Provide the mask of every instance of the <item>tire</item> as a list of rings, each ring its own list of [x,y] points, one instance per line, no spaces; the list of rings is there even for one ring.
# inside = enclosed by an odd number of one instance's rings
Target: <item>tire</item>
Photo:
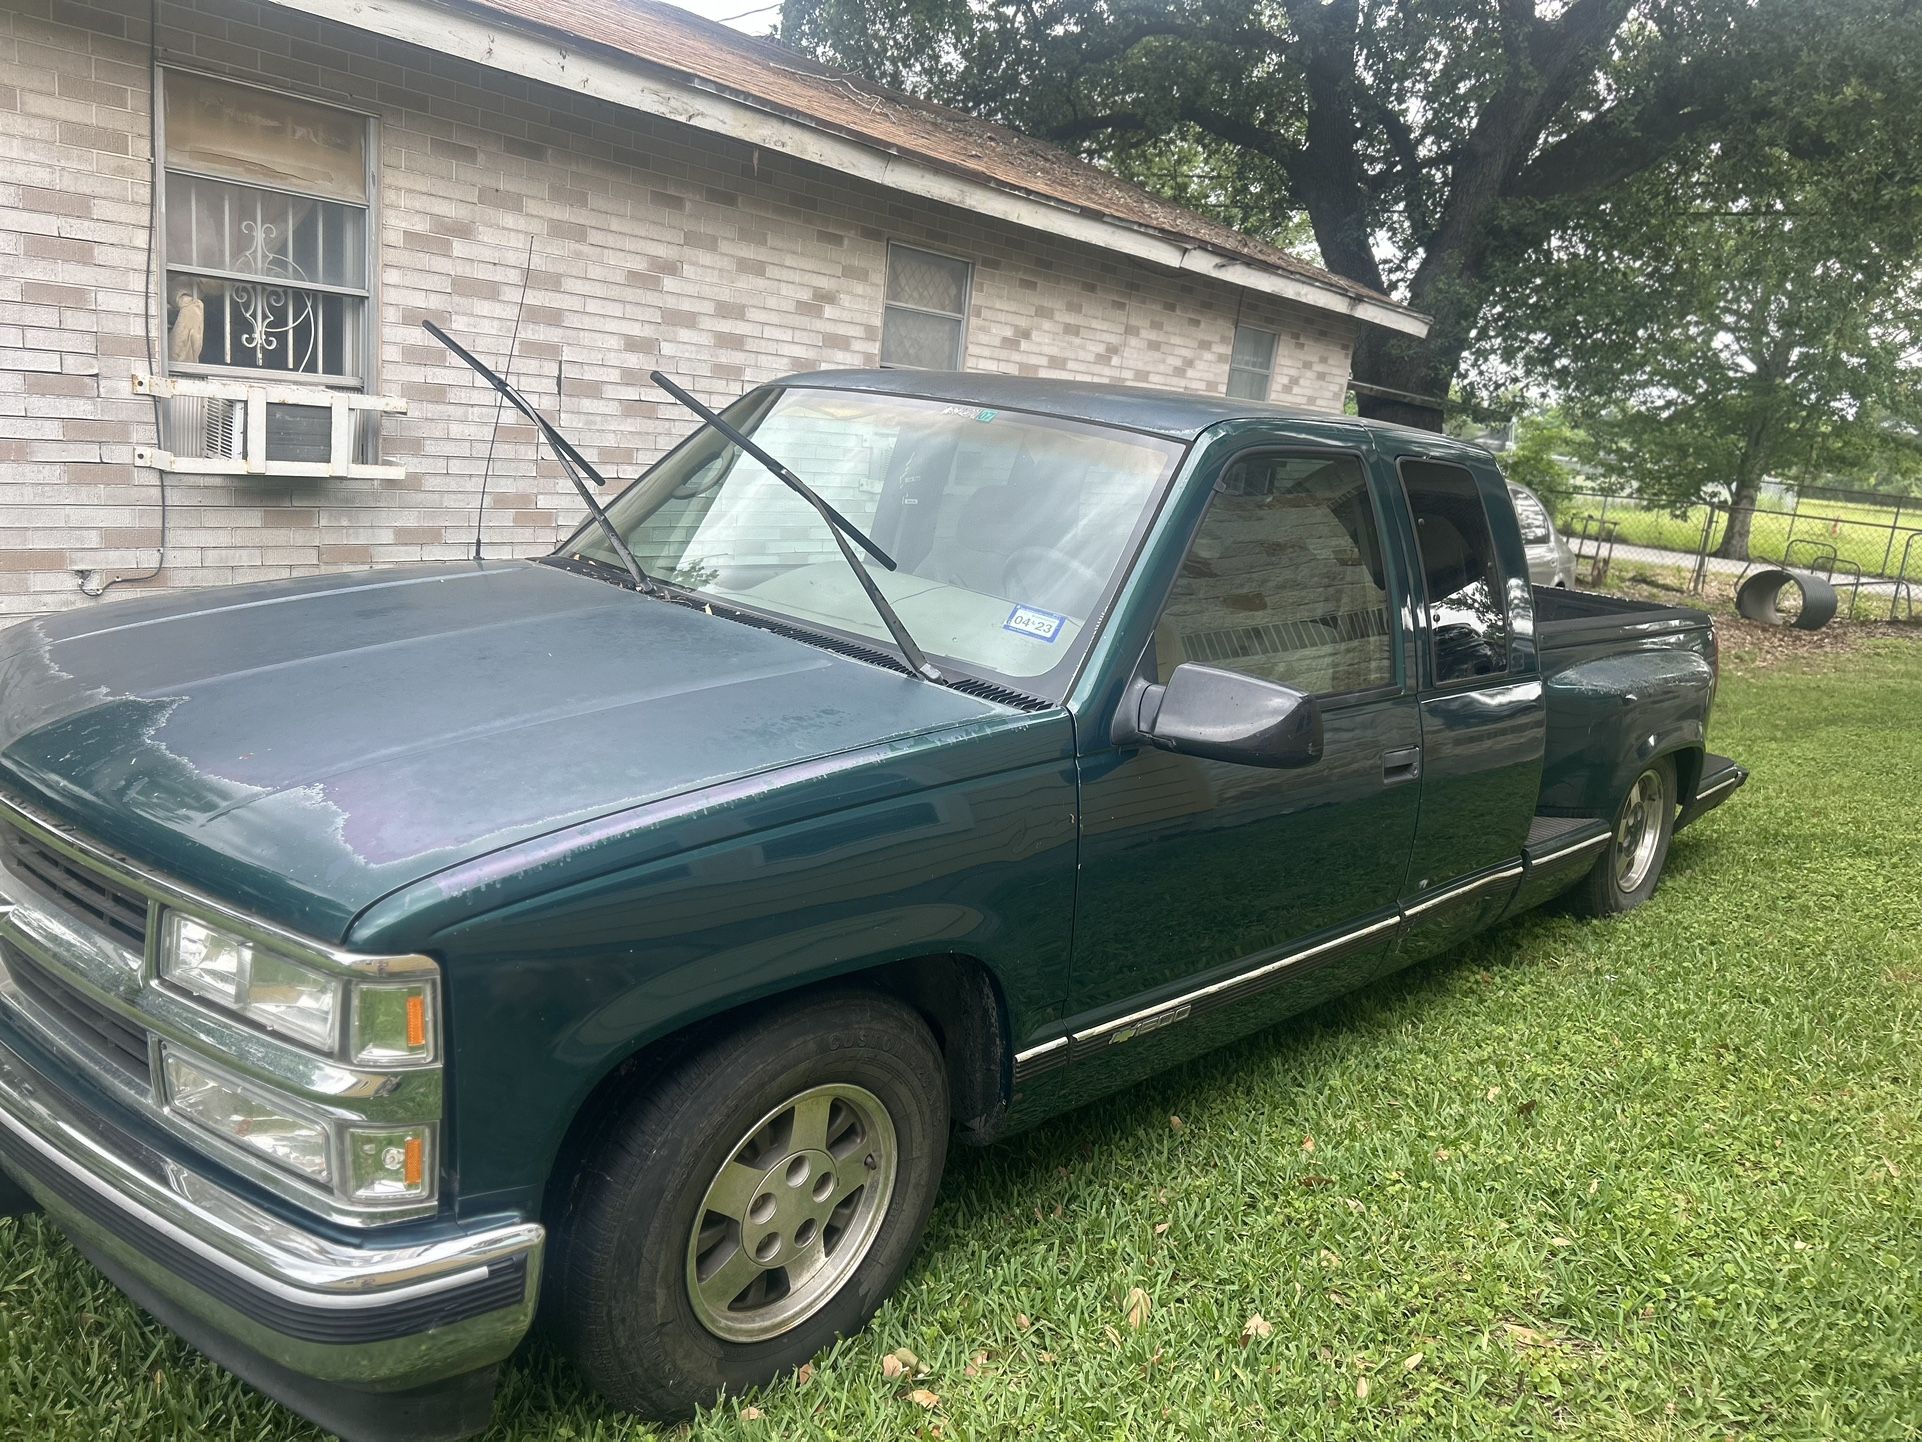
[[[1671,757],[1656,760],[1636,778],[1618,806],[1610,841],[1588,876],[1579,884],[1574,897],[1576,909],[1587,916],[1606,917],[1624,914],[1650,898],[1657,889],[1673,835],[1677,806],[1676,770]]]
[[[802,1364],[838,1338],[860,1330],[899,1283],[924,1231],[945,1161],[949,1116],[944,1060],[926,1025],[909,1007],[879,994],[842,990],[772,1011],[680,1061],[642,1096],[611,1114],[585,1152],[570,1202],[557,1223],[547,1299],[551,1329],[591,1383],[612,1402],[659,1420],[679,1420],[722,1395],[759,1385]]]

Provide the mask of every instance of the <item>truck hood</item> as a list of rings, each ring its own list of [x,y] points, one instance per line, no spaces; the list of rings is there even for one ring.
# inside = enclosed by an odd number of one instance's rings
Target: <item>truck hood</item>
[[[701,788],[999,713],[993,704],[788,639],[542,564],[494,562],[411,567],[131,601],[24,622],[0,633],[0,788],[169,877],[317,939],[338,941],[365,906],[426,874],[545,832]]]

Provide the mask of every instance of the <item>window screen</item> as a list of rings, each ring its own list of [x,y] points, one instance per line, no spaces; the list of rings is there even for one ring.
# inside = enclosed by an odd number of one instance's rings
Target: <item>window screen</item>
[[[1462,467],[1410,460],[1402,464],[1401,475],[1416,526],[1423,576],[1436,684],[1507,672],[1510,640],[1490,525],[1473,477]]]
[[[967,262],[901,245],[890,245],[880,358],[883,366],[934,369],[961,369],[963,360],[965,329],[972,270]]]
[[[1239,399],[1266,400],[1270,393],[1277,338],[1273,332],[1246,325],[1237,325],[1234,336],[1226,395]]]
[[[1260,454],[1230,463],[1191,547],[1155,634],[1157,672],[1164,684],[1176,665],[1190,661],[1215,665],[1314,694],[1340,694],[1385,685],[1393,680],[1390,616],[1377,524],[1360,464],[1355,458]]]

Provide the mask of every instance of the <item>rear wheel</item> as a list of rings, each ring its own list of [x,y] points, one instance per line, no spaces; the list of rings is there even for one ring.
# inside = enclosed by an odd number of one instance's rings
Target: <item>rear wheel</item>
[[[557,1228],[551,1310],[556,1330],[590,1381],[612,1400],[656,1418],[679,1418],[720,1395],[766,1382],[864,1325],[901,1279],[925,1225],[944,1162],[949,1123],[944,1067],[929,1029],[911,1009],[882,995],[846,992],[818,997],[762,1018],[682,1063],[635,1104],[613,1117],[589,1151],[573,1203]]]
[[[1577,909],[1594,916],[1619,915],[1639,905],[1656,891],[1669,848],[1676,814],[1676,772],[1671,758],[1661,758],[1644,770],[1630,786],[1617,811],[1609,843],[1576,894]]]

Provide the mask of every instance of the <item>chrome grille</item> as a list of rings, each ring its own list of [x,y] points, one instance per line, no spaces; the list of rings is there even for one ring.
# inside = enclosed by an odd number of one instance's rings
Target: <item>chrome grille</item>
[[[65,855],[18,828],[0,823],[0,854],[12,870],[100,928],[112,939],[144,955],[148,922],[148,904],[146,898],[69,859]]]
[[[48,1021],[63,1030],[120,1073],[143,1087],[151,1085],[148,1035],[145,1029],[104,1007],[39,964],[14,945],[0,941],[0,961],[19,993]]]

